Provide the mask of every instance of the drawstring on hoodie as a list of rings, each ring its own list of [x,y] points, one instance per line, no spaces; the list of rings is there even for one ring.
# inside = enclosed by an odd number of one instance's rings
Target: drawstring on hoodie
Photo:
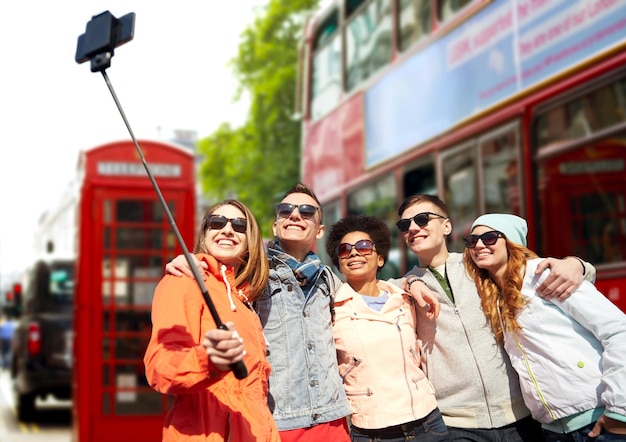
[[[231,288],[230,284],[226,275],[226,271],[227,267],[223,264],[221,267],[221,274],[226,285],[227,289],[228,298],[230,303],[230,308],[234,313],[237,309],[232,297]]]

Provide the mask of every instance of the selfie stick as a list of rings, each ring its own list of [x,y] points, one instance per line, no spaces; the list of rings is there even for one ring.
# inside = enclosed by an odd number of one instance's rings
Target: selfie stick
[[[187,248],[166,201],[153,175],[123,110],[106,72],[112,58],[114,48],[133,39],[134,13],[127,14],[118,20],[107,11],[94,17],[87,25],[86,33],[79,37],[76,60],[79,64],[90,59],[92,72],[101,72],[135,146],[144,167],[177,239],[216,325],[219,329],[228,330],[227,326],[222,322],[199,272]],[[244,379],[248,373],[243,360],[229,365],[237,379]]]

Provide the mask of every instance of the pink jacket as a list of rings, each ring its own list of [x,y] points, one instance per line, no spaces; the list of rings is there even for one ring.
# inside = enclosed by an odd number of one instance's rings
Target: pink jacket
[[[421,369],[419,349],[416,333],[416,315],[408,295],[395,285],[379,280],[378,287],[389,292],[389,298],[381,312],[369,308],[359,294],[344,282],[335,297],[335,320],[333,332],[338,357],[339,369],[352,410],[351,422],[358,427],[368,429],[379,429],[414,421],[424,417],[436,408],[435,391]]]

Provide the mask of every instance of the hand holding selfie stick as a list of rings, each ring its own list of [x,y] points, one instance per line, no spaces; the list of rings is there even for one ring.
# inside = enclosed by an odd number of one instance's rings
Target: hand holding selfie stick
[[[111,15],[108,10],[98,15],[93,16],[86,26],[86,33],[79,36],[75,60],[80,64],[90,59],[92,72],[101,72],[131,137],[141,160],[171,226],[181,247],[215,323],[219,329],[229,330],[222,322],[190,253],[187,248],[165,199],[146,161],[139,145],[106,73],[106,68],[110,67],[110,63],[114,53],[114,48],[133,39],[135,13],[130,13],[118,19]],[[237,379],[244,379],[248,373],[243,360],[229,365]]]

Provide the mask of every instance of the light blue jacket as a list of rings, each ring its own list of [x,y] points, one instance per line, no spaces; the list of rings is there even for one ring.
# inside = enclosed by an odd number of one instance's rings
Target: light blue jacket
[[[332,333],[331,304],[334,291],[340,282],[328,268],[321,273],[306,298],[290,267],[275,256],[270,258],[270,276],[268,285],[262,296],[255,303],[255,308],[259,316],[268,345],[268,359],[272,367],[269,383],[269,395],[268,402],[279,431],[309,427],[339,419],[351,413],[338,369],[336,352]]]
[[[505,332],[505,348],[515,369],[519,375],[524,400],[536,420],[545,423],[562,420],[557,428],[553,422],[549,428],[555,431],[573,431],[593,421],[597,414],[587,413],[588,423],[576,418],[575,425],[567,420],[572,416],[604,407],[610,417],[626,422],[626,316],[587,280],[565,301],[552,300],[546,301],[535,294],[535,288],[548,276],[549,270],[538,276],[533,275],[541,259],[528,260],[522,291],[528,303],[517,315],[517,320],[522,329],[515,332]]]

